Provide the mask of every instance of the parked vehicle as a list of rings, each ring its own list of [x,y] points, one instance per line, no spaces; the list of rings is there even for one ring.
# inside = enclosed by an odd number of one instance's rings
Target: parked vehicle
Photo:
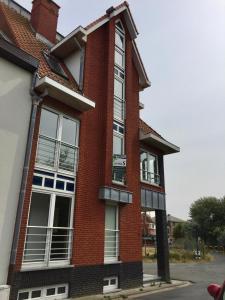
[[[225,300],[225,280],[223,284],[223,285],[219,286],[221,285],[215,284],[210,284],[207,289],[208,289],[209,294],[213,297],[214,297],[215,300]]]

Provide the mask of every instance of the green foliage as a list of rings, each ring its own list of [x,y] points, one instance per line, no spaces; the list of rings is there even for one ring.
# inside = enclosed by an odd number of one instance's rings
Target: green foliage
[[[219,246],[225,247],[225,227],[218,235],[217,241],[218,241]]]
[[[205,243],[209,245],[216,245],[218,241],[220,235],[225,223],[225,196],[221,199],[217,199],[216,197],[204,197],[199,199],[192,204],[190,208],[190,216],[192,219],[192,225],[195,232],[195,236],[200,236]]]
[[[175,225],[173,232],[173,236],[175,240],[179,239],[184,238],[185,234],[184,229],[184,223],[179,223]]]

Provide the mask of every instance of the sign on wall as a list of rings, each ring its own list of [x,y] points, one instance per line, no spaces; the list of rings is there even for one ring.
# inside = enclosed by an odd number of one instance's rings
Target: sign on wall
[[[113,167],[126,167],[126,155],[114,155],[113,158]]]

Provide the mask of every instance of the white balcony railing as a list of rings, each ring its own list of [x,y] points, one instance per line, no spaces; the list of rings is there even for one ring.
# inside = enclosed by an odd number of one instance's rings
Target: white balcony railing
[[[23,258],[23,264],[29,264],[38,263],[45,266],[49,266],[50,263],[59,262],[69,263],[71,257],[72,239],[72,235],[73,229],[69,228],[56,227],[52,228],[46,227],[28,226],[26,236],[25,246]]]
[[[117,230],[110,230],[106,229],[105,232],[105,247],[104,256],[106,261],[109,260],[116,260],[118,259],[119,251],[119,231]]]

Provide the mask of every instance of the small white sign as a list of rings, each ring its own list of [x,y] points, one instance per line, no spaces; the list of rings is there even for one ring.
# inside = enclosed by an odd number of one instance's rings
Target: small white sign
[[[126,167],[126,156],[124,155],[114,155],[113,162],[113,166],[116,167]]]

